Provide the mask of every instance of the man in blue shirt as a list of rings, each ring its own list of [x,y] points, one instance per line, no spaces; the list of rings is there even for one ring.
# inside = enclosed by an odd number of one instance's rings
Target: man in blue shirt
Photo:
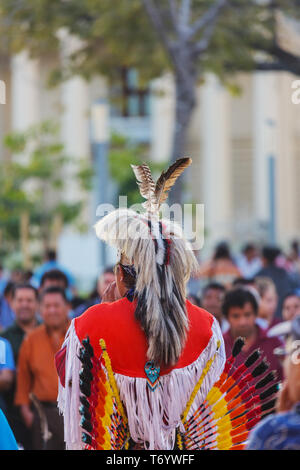
[[[289,330],[286,330],[287,324],[283,325],[283,330],[288,331],[288,336],[284,350],[277,351],[278,354],[284,355],[284,374],[285,378],[277,402],[277,413],[266,418],[253,429],[250,435],[246,450],[300,450],[300,316],[297,316],[289,325]]]

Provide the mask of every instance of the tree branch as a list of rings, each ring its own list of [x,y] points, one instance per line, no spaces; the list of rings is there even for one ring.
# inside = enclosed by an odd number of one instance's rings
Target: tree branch
[[[275,42],[269,46],[263,46],[258,43],[252,43],[251,45],[255,50],[267,53],[273,60],[269,62],[267,61],[262,63],[258,62],[256,65],[256,70],[285,70],[295,74],[296,75],[300,75],[300,56],[294,54],[282,48],[278,43]]]
[[[187,38],[189,40],[197,33],[202,29],[211,25],[214,25],[222,9],[226,6],[227,2],[227,0],[217,0],[215,4],[214,4],[208,9],[206,13],[205,13],[192,24]]]
[[[162,19],[162,16],[160,11],[153,0],[142,0],[142,2],[147,13],[155,29],[159,35],[164,45],[167,50],[171,55],[173,54],[173,50],[170,39],[168,37],[166,33],[167,28]]]
[[[176,42],[167,36],[166,27],[162,19],[162,14],[161,9],[157,6],[153,0],[142,0],[145,8],[152,22],[154,27],[159,35],[163,44],[169,55],[172,61],[176,73],[180,78],[183,82],[190,84],[191,78],[191,56],[190,51],[186,48],[182,47],[183,43],[182,39],[178,33]]]
[[[182,0],[181,3],[179,14],[179,25],[180,31],[184,34],[185,34],[188,28],[191,10],[191,1],[189,0]]]
[[[287,71],[287,68],[280,62],[260,62],[255,65],[255,70],[258,71]]]
[[[174,1],[175,0],[168,0],[169,6],[170,15],[175,31],[179,32],[178,31],[178,23],[177,10],[176,5]]]

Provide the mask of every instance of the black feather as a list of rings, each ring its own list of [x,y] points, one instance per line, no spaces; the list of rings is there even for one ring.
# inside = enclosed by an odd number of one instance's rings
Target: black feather
[[[94,355],[94,351],[90,343],[89,337],[87,336],[86,338],[82,340],[82,343],[83,345],[90,357],[93,357]]]
[[[259,350],[255,350],[247,359],[245,362],[245,366],[248,368],[250,367],[257,361],[261,354]]]
[[[81,380],[87,382],[91,382],[93,380],[93,376],[89,369],[90,368],[83,368],[81,369],[79,373],[79,376]]]
[[[87,408],[88,410],[90,406],[90,405],[86,397],[82,395],[80,395],[79,399],[83,406]]]
[[[238,337],[235,342],[232,351],[232,356],[235,357],[240,353],[245,343],[244,339],[242,337]]]
[[[92,432],[92,426],[91,422],[83,417],[82,418],[80,422],[80,426],[84,429],[89,432]]]
[[[264,360],[252,371],[251,375],[254,377],[256,377],[260,375],[266,371],[269,367],[269,365],[266,360]]]
[[[82,435],[82,440],[85,444],[89,444],[89,446],[92,442],[92,437],[88,434],[85,432],[83,432]]]
[[[84,406],[82,406],[84,405],[80,406],[79,411],[80,415],[84,417],[87,420],[91,420],[91,414],[88,409]]]
[[[262,401],[266,399],[268,397],[274,394],[275,393],[277,393],[279,389],[279,385],[277,383],[275,384],[274,384],[266,390],[260,394],[260,398]]]
[[[89,397],[91,394],[91,388],[90,384],[81,380],[79,382],[79,386],[80,390],[85,396]]]
[[[93,365],[91,361],[89,353],[83,348],[81,348],[79,355],[80,356],[78,356],[83,365],[89,368],[90,369],[92,369]]]
[[[274,381],[276,378],[276,372],[274,371],[270,371],[266,376],[256,383],[255,388],[257,389],[262,388],[272,381]]]
[[[261,409],[262,411],[266,411],[272,409],[274,406],[276,402],[276,399],[273,399],[268,402],[262,405],[261,404]]]

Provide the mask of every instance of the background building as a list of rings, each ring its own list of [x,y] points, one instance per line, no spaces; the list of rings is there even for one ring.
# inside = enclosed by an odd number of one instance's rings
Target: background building
[[[193,158],[193,168],[187,171],[188,187],[187,199],[205,206],[205,242],[201,256],[205,257],[217,241],[227,239],[238,249],[247,240],[275,242],[283,246],[299,235],[300,215],[298,208],[300,197],[300,107],[292,99],[296,77],[286,72],[258,72],[250,74],[240,74],[236,80],[242,91],[237,95],[224,88],[214,76],[207,76],[204,84],[198,88],[198,102],[189,130],[187,154]],[[0,63],[0,78],[6,84],[6,105],[0,105],[0,159],[8,158],[8,154],[2,142],[5,135],[11,131],[27,129],[31,125],[49,118],[60,123],[62,141],[68,154],[75,158],[86,157],[97,171],[97,158],[107,159],[110,133],[113,131],[127,136],[132,140],[150,144],[149,161],[166,161],[170,152],[173,128],[174,90],[172,76],[167,75],[154,80],[145,91],[136,89],[136,71],[124,71],[122,86],[114,92],[122,98],[121,105],[109,104],[105,80],[96,79],[88,83],[77,76],[52,89],[47,88],[47,79],[53,63],[67,58],[68,54],[76,45],[76,41],[63,37],[61,58],[46,57],[38,61],[31,59],[25,51],[14,57],[2,57]],[[96,184],[94,192],[86,203],[85,220],[91,229],[87,234],[79,234],[71,229],[65,229],[60,236],[58,251],[60,261],[68,267],[80,281],[90,284],[105,264],[113,262],[114,253],[108,253],[103,264],[103,253],[91,227],[97,219],[95,210],[102,196],[107,203],[111,192],[101,192],[107,180],[107,166],[101,165],[97,175],[101,188]],[[79,191],[67,167],[62,169],[67,180],[67,188],[63,197],[70,201]]]

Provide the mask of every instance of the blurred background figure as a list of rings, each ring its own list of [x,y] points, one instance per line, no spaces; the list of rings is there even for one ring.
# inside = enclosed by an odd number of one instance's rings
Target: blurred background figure
[[[262,328],[267,329],[271,328],[276,324],[280,322],[280,319],[275,317],[275,315],[278,303],[278,297],[275,284],[270,278],[257,277],[255,280],[255,285],[260,296],[258,314],[257,322]]]
[[[9,279],[9,280],[15,284],[19,284],[24,283],[24,272],[20,269],[13,269],[10,274]]]
[[[45,260],[43,264],[36,270],[35,270],[31,280],[32,285],[37,288],[40,288],[43,275],[47,272],[54,270],[57,270],[63,272],[67,279],[69,288],[74,296],[76,292],[76,285],[75,280],[72,274],[65,268],[58,263],[57,259],[57,255],[55,250],[48,250],[45,255]]]
[[[226,292],[223,303],[222,312],[229,324],[229,329],[223,335],[225,344],[226,356],[230,356],[235,339],[240,336],[245,338],[245,344],[241,352],[237,357],[237,366],[245,362],[248,356],[255,350],[259,348],[262,353],[262,357],[266,358],[270,365],[270,370],[275,370],[280,381],[282,378],[282,367],[278,359],[273,352],[275,348],[282,346],[281,341],[277,338],[269,338],[266,333],[256,322],[259,306],[256,298],[248,289],[240,288],[236,288]]]
[[[8,340],[12,348],[15,365],[18,367],[19,350],[26,335],[35,329],[38,325],[38,291],[30,284],[21,284],[14,287],[12,302],[12,307],[15,313],[15,322],[9,327],[1,332],[1,336]],[[19,407],[15,406],[14,402],[16,381],[15,383],[15,377],[12,386],[2,395],[5,402],[6,412],[6,416],[16,438],[17,442],[21,444],[24,449],[31,449],[31,437],[21,417]]]
[[[67,276],[64,272],[58,269],[52,269],[48,271],[47,271],[42,275],[39,288],[40,292],[45,289],[49,288],[50,287],[59,287],[66,291],[67,290],[69,285]]]
[[[109,266],[102,272],[96,282],[95,288],[90,294],[87,299],[75,308],[74,307],[73,317],[76,317],[82,314],[85,310],[91,306],[101,302],[104,293],[107,288],[111,283],[115,281],[115,276],[113,266]]]
[[[220,324],[221,330],[223,333],[227,330],[229,326],[227,321],[222,312],[222,305],[224,297],[226,291],[225,287],[221,284],[216,282],[212,282],[207,285],[203,290],[201,296],[201,307],[203,308],[215,316]]]
[[[13,293],[14,287],[14,283],[10,281],[8,281],[4,289],[3,295],[0,298],[0,332],[5,329],[12,325],[15,319],[15,314],[12,307]]]
[[[276,409],[276,414],[266,418],[252,430],[246,450],[300,450],[300,316],[296,316],[290,323],[288,331],[286,329],[286,325],[283,325],[283,329],[281,333],[287,334],[284,348],[277,350],[279,355],[284,358],[283,367],[284,382],[279,393]]]
[[[289,249],[284,257],[282,257],[281,261],[282,267],[283,267],[289,272],[291,276],[294,280],[296,284],[300,285],[300,256],[299,241],[297,240],[293,240],[290,244]]]
[[[241,276],[241,273],[236,264],[231,254],[229,245],[225,242],[220,242],[216,247],[212,259],[202,263],[197,274],[197,276],[201,281],[206,283],[211,282],[217,282],[223,284],[226,288],[230,287],[234,279]]]
[[[298,287],[297,283],[287,271],[282,267],[278,266],[276,262],[281,251],[278,247],[269,246],[265,246],[262,251],[262,257],[263,267],[256,273],[256,277],[265,277],[269,278],[274,282],[278,296],[278,302],[275,314],[275,317],[282,318],[282,302],[283,298],[287,293],[293,289]]]
[[[201,306],[201,302],[199,297],[198,296],[191,293],[187,295],[187,299],[192,303],[195,305],[199,306],[199,307]]]
[[[32,433],[33,450],[64,450],[63,422],[62,417],[59,413],[57,406],[58,382],[54,359],[56,353],[61,347],[70,322],[68,315],[68,302],[63,288],[52,286],[42,291],[40,297],[40,310],[43,323],[27,335],[20,348],[17,376],[17,387],[15,399],[15,404],[21,407],[21,414],[27,430]],[[44,425],[49,429],[49,439],[45,441],[43,437]]]
[[[300,290],[298,289],[293,291],[292,291],[287,294],[286,295],[283,300],[282,307],[282,319],[285,321],[289,321],[293,320],[296,316],[300,315]]]
[[[257,249],[255,245],[251,243],[247,243],[242,250],[241,255],[237,257],[237,265],[244,279],[252,279],[256,273],[260,270],[262,266],[262,262]]]
[[[114,271],[112,266],[111,266],[104,270],[104,271],[99,277],[97,283],[97,289],[98,299],[102,299],[104,293],[107,288],[111,283],[115,281],[115,276]]]

